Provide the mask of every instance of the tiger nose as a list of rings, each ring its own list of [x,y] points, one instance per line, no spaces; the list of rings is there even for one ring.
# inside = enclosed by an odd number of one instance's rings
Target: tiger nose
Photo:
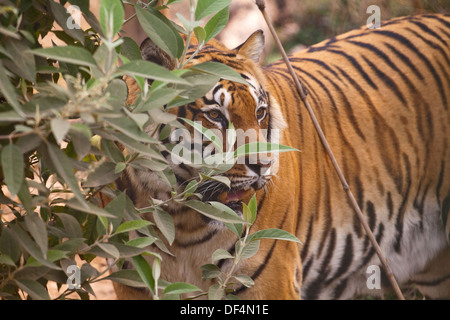
[[[254,163],[246,163],[246,166],[252,171],[259,175],[263,175],[271,166],[272,165],[272,161],[268,160],[264,161],[265,160],[259,160],[259,159]]]

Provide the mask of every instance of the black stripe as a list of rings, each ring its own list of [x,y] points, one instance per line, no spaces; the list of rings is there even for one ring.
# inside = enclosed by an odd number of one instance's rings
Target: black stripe
[[[341,80],[338,74],[331,68],[329,64],[325,63],[322,61],[317,59],[307,58],[298,58],[294,57],[289,59],[292,62],[298,62],[300,63],[306,61],[314,63],[318,65],[322,68],[328,71],[334,75],[334,76],[340,80]]]
[[[186,118],[186,106],[181,106],[179,107],[178,108],[177,113],[177,117],[180,118]],[[180,119],[178,120],[183,123],[184,123],[184,121]]]
[[[330,282],[340,277],[347,272],[353,261],[354,254],[353,251],[353,242],[352,235],[353,234],[349,233],[346,238],[345,243],[345,247],[344,252],[341,259],[339,267],[335,274],[330,278],[328,282]]]
[[[420,80],[424,80],[424,78],[423,76],[413,63],[411,61],[408,56],[405,55],[396,48],[389,43],[387,42],[383,42],[384,45],[390,49],[392,53],[393,53],[409,67]]]
[[[308,274],[311,269],[311,267],[314,261],[314,257],[312,257],[308,260],[304,261],[302,259],[303,268],[302,266],[303,279],[303,283],[305,283],[305,279],[307,279]]]
[[[212,230],[206,234],[206,235],[199,239],[194,240],[185,242],[179,242],[176,238],[175,240],[175,244],[180,247],[185,248],[197,245],[209,241],[212,237],[216,235],[218,231],[217,229],[213,230]]]
[[[323,261],[322,260],[321,269],[320,267],[321,271],[320,273],[323,278],[324,276],[323,280],[325,279],[324,275],[328,275],[328,274],[330,270],[329,265],[335,251],[336,247],[336,230],[337,229],[333,228],[330,233],[330,237],[329,238],[327,252]]]
[[[407,38],[395,32],[386,30],[377,30],[377,34],[387,37],[391,39],[395,40],[405,46],[409,49],[416,55],[425,63],[432,74],[437,85],[438,85],[442,100],[447,107],[447,100],[445,96],[442,82],[434,67],[425,55]]]
[[[450,274],[447,275],[440,278],[434,279],[436,280],[420,281],[413,281],[414,284],[422,286],[437,286],[441,284],[443,282],[449,279],[450,279]]]
[[[324,283],[327,278],[330,271],[329,267],[329,263],[331,260],[336,244],[336,230],[333,228],[330,234],[330,238],[328,246],[327,254],[321,264],[321,266],[317,276],[308,286],[309,287],[304,288],[304,299],[317,299],[322,289]]]
[[[333,299],[335,300],[339,299],[347,286],[347,284],[348,278],[347,278],[343,280],[335,287],[333,294]]]
[[[441,163],[441,166],[439,174],[438,182],[435,193],[436,193],[436,198],[439,204],[440,202],[441,204],[441,194],[440,196],[441,189],[443,182],[444,175],[445,171],[445,163],[444,159]]]
[[[362,56],[362,57],[367,64],[371,67],[371,69],[375,71],[375,73],[382,82],[386,84],[386,87],[392,90],[398,98],[402,101],[403,105],[408,106],[407,102],[401,91],[393,80],[378,68],[368,59],[363,55]]]
[[[371,44],[357,41],[350,41],[351,43],[364,48],[372,52],[382,59],[386,64],[400,75],[409,88],[411,93],[415,94],[420,92],[408,78],[392,61],[383,51],[372,45]],[[421,97],[423,101],[423,97],[421,96]]]
[[[319,73],[326,79],[327,79],[339,94],[344,102],[344,110],[351,123],[351,127],[355,130],[359,137],[364,141],[366,141],[366,138],[362,131],[356,118],[354,113],[351,108],[351,104],[344,93],[341,89],[341,87],[334,83],[334,81],[325,75],[319,70]]]
[[[387,207],[389,212],[388,217],[388,218],[390,221],[394,213],[393,203],[392,196],[391,192],[388,192],[387,195]]]
[[[405,193],[406,194],[402,195],[403,199],[398,211],[396,222],[395,226],[397,233],[394,245],[394,248],[397,253],[401,253],[401,241],[403,236],[404,218],[406,212],[406,208],[408,201],[410,191],[411,187],[411,169],[409,160],[406,154],[403,154],[403,158],[406,171],[407,188]]]
[[[392,177],[396,176],[398,170],[396,164],[398,163],[396,155],[398,152],[400,144],[395,131],[387,123],[375,107],[370,97],[364,89],[351,77],[343,70],[337,66],[337,68],[358,92],[359,92],[374,115],[373,119],[376,130],[375,131],[378,136],[377,143],[380,150],[386,150],[387,145],[392,145],[392,152],[387,150],[382,158],[384,166]],[[401,180],[395,180],[398,192],[401,193],[402,186],[401,184]]]
[[[364,69],[357,61],[354,57],[342,51],[336,50],[330,50],[328,51],[342,56],[346,58],[352,65],[362,76],[365,80],[372,88],[377,89],[379,88],[376,85],[371,79],[368,74],[364,71]]]
[[[376,224],[376,214],[374,205],[371,201],[367,201],[367,211],[366,209],[369,219],[369,227],[373,232]]]
[[[437,44],[434,42],[422,36],[421,34],[410,28],[406,28],[406,30],[410,31],[412,33],[417,37],[419,38],[427,44],[434,49],[438,50],[446,61],[448,65],[450,65],[450,61],[448,56],[447,54],[442,47]],[[445,45],[445,48],[447,48],[447,45]]]
[[[431,14],[425,14],[421,16],[424,17],[434,19],[441,23],[442,24],[446,27],[450,29],[450,21],[448,21],[439,17],[439,16]]]
[[[423,191],[422,190],[422,180],[421,178],[419,185],[417,189],[417,192],[414,198],[413,202],[413,206],[418,212],[421,218],[421,221],[423,218],[425,201],[426,196],[428,192],[429,186],[429,184],[426,185]],[[421,190],[422,192],[422,196],[420,198],[420,196]],[[422,221],[421,223],[421,228],[422,226]]]
[[[373,246],[372,246],[370,250],[367,254],[362,260],[361,266],[365,266],[371,259],[374,256],[376,252]],[[378,231],[376,235],[375,236],[377,243],[380,244],[382,239],[384,235],[384,224],[382,223],[381,222],[378,226]]]
[[[308,254],[309,247],[311,240],[312,237],[313,221],[315,219],[311,218],[310,219],[306,235],[306,239],[302,247],[301,255],[301,259],[303,262],[306,258]]]
[[[439,35],[424,24],[417,20],[412,19],[411,22],[412,23],[419,27],[423,32],[428,34],[435,38],[436,39],[444,45],[444,47],[446,47],[448,46],[446,42],[446,41],[443,40],[440,35]]]

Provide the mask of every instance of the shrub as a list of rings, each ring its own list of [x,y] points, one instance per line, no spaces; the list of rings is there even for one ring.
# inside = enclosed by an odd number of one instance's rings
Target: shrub
[[[199,39],[199,48],[221,30],[227,22],[230,0],[207,0],[191,1],[191,17],[181,19],[183,26],[176,25],[161,14],[153,1],[148,4],[116,0],[102,0],[99,19],[80,1],[57,1],[11,1],[0,7],[1,20],[0,39],[0,155],[1,159],[0,184],[1,219],[0,224],[0,297],[4,299],[49,299],[47,285],[49,281],[57,282],[58,288],[67,283],[67,289],[57,298],[62,299],[75,291],[83,300],[94,294],[91,283],[107,279],[138,287],[148,287],[156,298],[165,297],[176,298],[183,293],[198,291],[196,287],[186,284],[170,284],[159,278],[162,257],[147,250],[149,245],[165,246],[154,230],[158,228],[170,244],[175,238],[172,218],[164,209],[163,202],[150,199],[148,208],[136,208],[124,192],[116,189],[114,182],[127,167],[156,172],[173,189],[171,201],[183,203],[208,216],[230,223],[233,230],[246,230],[241,247],[243,252],[245,242],[270,237],[297,240],[281,231],[264,233],[249,237],[248,229],[256,212],[254,206],[246,222],[222,206],[206,204],[195,198],[195,187],[206,179],[211,179],[224,168],[204,165],[201,176],[181,192],[176,192],[174,175],[162,153],[171,151],[170,145],[163,143],[170,130],[182,126],[167,110],[191,102],[203,95],[222,78],[243,81],[238,74],[226,66],[209,63],[182,70],[189,59],[186,53],[193,34]],[[178,62],[175,70],[171,71],[141,58],[138,46],[131,38],[117,36],[124,23],[124,5],[133,6],[137,14],[129,19],[137,19],[152,41]],[[109,275],[110,267],[98,271],[90,262],[96,257],[109,258],[111,265],[120,265],[127,258],[132,258],[135,270],[122,270]],[[123,76],[133,77],[141,89],[133,106],[126,104],[128,92]],[[67,45],[43,48],[39,41],[51,32]],[[66,10],[69,4],[76,14],[81,14],[91,26],[83,31],[76,23],[77,19]],[[223,298],[226,287],[219,283],[211,289],[210,297]],[[157,138],[144,130],[150,126],[157,129],[163,125],[167,128]],[[138,229],[145,237],[129,240],[127,233]],[[155,225],[141,218],[143,212],[153,212]],[[242,276],[235,279],[251,286],[251,279]],[[142,255],[156,256],[151,267]],[[117,145],[124,147],[131,152],[125,156]],[[112,200],[106,206],[101,202],[105,196]],[[51,29],[55,21],[63,30]],[[178,0],[168,0],[163,4],[169,6]],[[238,258],[219,254],[215,258]],[[180,34],[185,34],[185,42]]]

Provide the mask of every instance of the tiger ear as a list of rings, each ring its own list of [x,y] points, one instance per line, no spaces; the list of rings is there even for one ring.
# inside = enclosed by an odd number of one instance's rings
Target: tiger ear
[[[234,49],[237,53],[249,58],[255,62],[259,62],[259,60],[264,48],[264,41],[265,43],[264,35],[262,30],[258,30],[252,34],[243,44]]]
[[[153,62],[162,66],[172,71],[175,67],[175,62],[171,56],[157,46],[150,38],[146,38],[142,43],[140,47],[141,54],[143,59],[149,61]]]

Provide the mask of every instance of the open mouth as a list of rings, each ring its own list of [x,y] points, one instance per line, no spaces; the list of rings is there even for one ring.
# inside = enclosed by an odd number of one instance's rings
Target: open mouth
[[[252,192],[252,188],[249,187],[245,189],[234,189],[236,190],[230,189],[232,190],[222,192],[218,197],[218,201],[226,205],[236,212],[241,214],[242,210],[242,202],[247,200],[247,199]]]
[[[242,203],[245,203],[249,201],[254,190],[251,186],[237,186],[230,189],[225,185],[219,182],[209,180],[199,186],[197,190],[198,193],[202,194],[202,201],[206,202],[209,201],[217,201],[223,203],[229,207],[238,214],[242,214]]]

